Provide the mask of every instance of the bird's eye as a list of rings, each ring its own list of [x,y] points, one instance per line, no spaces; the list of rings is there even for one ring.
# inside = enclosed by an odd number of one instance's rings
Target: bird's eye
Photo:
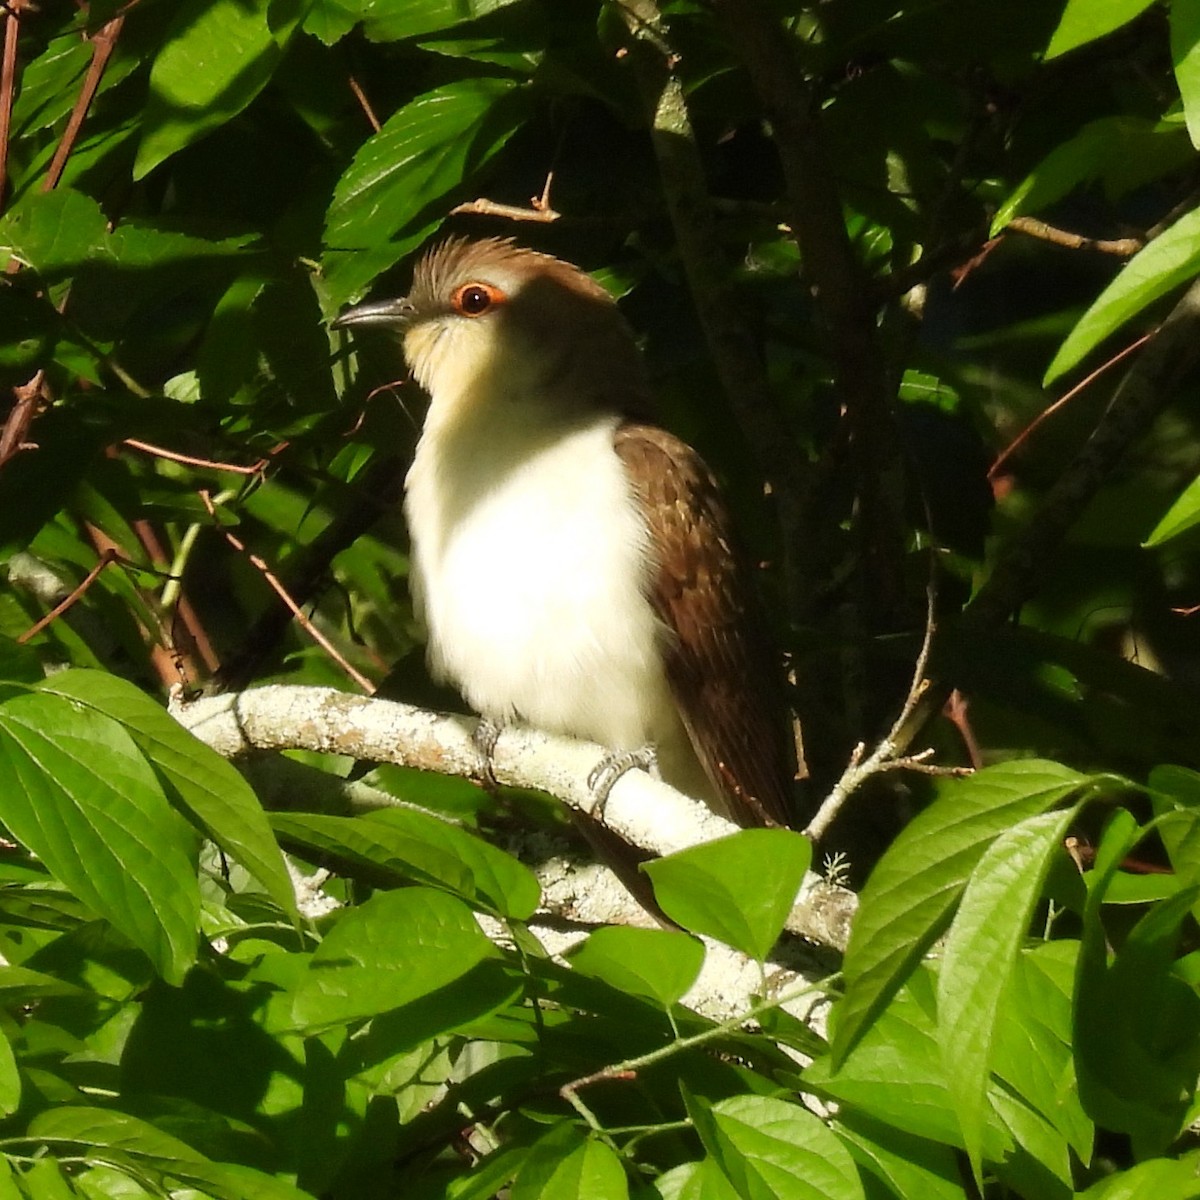
[[[504,300],[504,295],[500,289],[485,283],[468,283],[457,289],[452,298],[452,306],[455,312],[463,316],[474,317],[482,315]]]

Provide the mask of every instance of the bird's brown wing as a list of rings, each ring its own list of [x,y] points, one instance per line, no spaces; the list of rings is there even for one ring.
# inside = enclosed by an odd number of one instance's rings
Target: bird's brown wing
[[[777,700],[777,665],[770,654],[747,575],[734,544],[731,525],[714,478],[695,450],[657,426],[628,421],[617,428],[613,442],[640,503],[650,534],[656,567],[648,597],[659,617],[673,634],[663,649],[672,692],[695,751],[717,791],[726,801],[729,817],[743,826],[792,823],[788,781],[794,776],[784,734],[782,703]]]

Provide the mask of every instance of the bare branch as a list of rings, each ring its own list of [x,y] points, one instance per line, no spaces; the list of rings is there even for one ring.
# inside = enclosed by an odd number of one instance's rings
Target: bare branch
[[[477,721],[322,688],[269,686],[240,693],[204,698],[188,703],[176,697],[171,710],[183,725],[225,757],[236,758],[253,750],[306,749],[401,765],[471,779],[478,777],[479,759],[473,736]],[[635,769],[623,774],[600,805],[587,777],[608,752],[598,745],[540,733],[520,726],[503,729],[493,751],[492,768],[502,785],[544,791],[599,821],[631,844],[658,854],[667,854],[735,832],[737,827],[645,772]],[[810,873],[786,927],[795,934],[829,947],[844,948],[855,903],[853,894]]]

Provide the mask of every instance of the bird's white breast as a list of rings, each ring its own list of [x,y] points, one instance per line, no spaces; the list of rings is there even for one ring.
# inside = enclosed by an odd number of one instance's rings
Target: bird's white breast
[[[649,559],[647,531],[612,441],[617,417],[595,416],[551,430],[519,412],[503,421],[483,420],[450,431],[428,422],[407,480],[406,510],[412,539],[415,590],[429,630],[430,663],[435,674],[456,684],[477,711],[497,722],[520,719],[545,730],[589,738],[617,750],[673,739],[681,732],[664,674],[660,646],[665,633],[646,599]]]

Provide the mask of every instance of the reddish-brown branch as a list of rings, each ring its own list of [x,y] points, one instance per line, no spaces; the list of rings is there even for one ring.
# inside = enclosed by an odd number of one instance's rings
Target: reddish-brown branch
[[[27,0],[10,0],[5,9],[3,50],[0,62],[0,211],[7,191],[7,161],[11,132],[11,118],[16,82],[16,54],[21,10],[25,7]]]
[[[184,465],[229,472],[245,476],[261,475],[270,462],[270,457],[265,457],[248,466],[231,464],[219,461],[200,458],[187,455],[136,439],[126,439],[123,443],[127,447],[147,453],[159,458]],[[271,451],[272,456],[287,443],[283,443]]]
[[[308,635],[327,652],[330,656],[366,694],[371,695],[375,690],[375,685],[352,666],[306,616],[271,569],[261,557],[248,551],[244,543],[229,531],[222,529],[221,533],[233,548],[246,557],[247,561],[259,571]],[[202,489],[199,494],[207,510],[216,519],[216,510],[208,490]]]
[[[988,475],[989,479],[995,479],[1006,462],[1015,453],[1043,422],[1083,391],[1102,374],[1122,361],[1152,338],[1155,331],[1151,331],[1135,340],[1091,373],[1087,377],[1040,413],[1026,426],[1000,454],[989,469]]]
[[[87,112],[91,105],[125,19],[123,14],[112,18],[91,37],[92,59],[64,131],[41,186],[43,191],[49,191],[57,186],[68,158],[76,142]]]
[[[124,561],[121,555],[112,547],[102,552],[96,564],[82,581],[61,601],[25,632],[17,636],[16,641],[20,644],[25,644],[73,606],[87,591],[105,567],[114,562]]]
[[[14,403],[5,420],[4,426],[0,431],[0,469],[20,450],[31,448],[26,439],[26,434],[36,414],[41,396],[44,372],[39,370],[27,383],[13,388]]]
[[[1030,216],[1019,216],[1014,218],[1005,226],[1005,230],[1020,233],[1072,249],[1087,249],[1120,257],[1128,258],[1140,251],[1146,243],[1144,239],[1134,237],[1118,239],[1095,239],[1067,231]]]
[[[362,88],[354,76],[349,76],[348,80],[350,88],[365,114],[368,121],[376,133],[380,132],[382,126]]]

